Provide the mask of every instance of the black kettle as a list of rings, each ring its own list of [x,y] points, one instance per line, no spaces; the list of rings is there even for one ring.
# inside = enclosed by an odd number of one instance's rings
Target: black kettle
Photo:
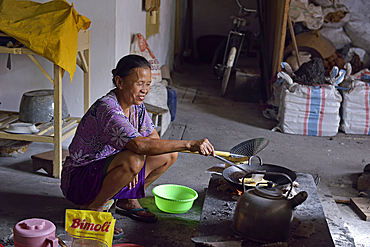
[[[285,197],[280,189],[273,186],[273,183],[269,182],[267,186],[259,183],[255,188],[245,191],[244,182],[243,178],[243,184],[244,192],[238,200],[233,218],[232,227],[235,233],[254,241],[265,243],[282,242],[286,241],[290,238],[291,226],[293,219],[293,209],[298,205],[304,202],[308,195],[304,190],[291,199],[287,199],[293,187],[293,183],[289,176],[283,173],[269,172],[252,172],[245,175],[244,177],[253,174],[271,174],[284,176],[289,179],[291,186],[287,196]]]

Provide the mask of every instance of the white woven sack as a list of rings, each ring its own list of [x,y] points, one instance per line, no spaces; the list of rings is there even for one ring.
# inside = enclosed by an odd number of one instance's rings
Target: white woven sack
[[[311,1],[317,5],[324,7],[331,6],[333,5],[333,2],[330,0],[313,0]]]
[[[348,35],[352,42],[351,44],[356,47],[362,48],[363,49],[370,53],[370,24],[369,19],[365,17],[365,16],[358,13],[352,13],[349,21],[344,25],[344,29],[347,35]]]
[[[347,134],[359,134],[370,135],[370,87],[369,83],[361,80],[366,80],[370,79],[370,72],[368,69],[364,69],[354,75],[351,76],[352,82],[347,81],[343,86],[348,88],[351,90],[343,90],[342,118],[341,129]]]
[[[284,80],[283,78],[276,78],[276,80],[274,84],[273,85],[273,94],[271,98],[267,101],[268,104],[273,106],[278,107],[280,106],[280,102],[281,92],[283,88]],[[288,74],[288,75],[292,75],[293,73],[292,69],[289,63],[285,62],[282,62],[281,65],[282,69],[286,70]]]
[[[322,87],[317,90],[316,95],[307,96],[309,95],[304,96],[303,94],[292,93],[286,90],[283,94],[284,104],[282,108],[286,108],[289,110],[293,110],[297,111],[306,112],[308,105],[308,100],[311,100],[309,107],[310,107],[309,111],[316,113],[339,113],[339,109],[341,102],[339,98],[335,95],[333,93],[334,90],[330,89],[328,91],[327,87]],[[326,98],[323,106],[321,98]],[[321,95],[317,95],[318,92]]]
[[[342,82],[345,76],[346,72],[345,70],[339,70],[338,67],[334,67],[330,73],[331,77],[326,80],[331,83],[330,85],[312,86],[303,85],[293,82],[292,78],[286,72],[278,72],[278,78],[284,78],[284,88],[282,91],[280,99],[279,116],[280,123],[279,124],[280,129],[285,133],[319,136],[331,136],[336,134],[338,130],[340,121],[339,110],[342,97],[335,86]],[[282,66],[292,75],[290,66],[283,62]]]
[[[306,122],[304,116],[297,117],[297,114],[294,115],[295,111],[288,111],[284,118],[283,122],[282,122],[280,127],[284,133],[304,135],[323,136],[333,136],[337,134],[340,119],[339,114],[324,114],[322,123],[319,127],[315,122]],[[302,126],[306,126],[306,128],[302,128]],[[289,113],[292,114],[293,115],[289,115]]]
[[[303,94],[292,93],[288,90],[284,90],[282,104],[279,110],[280,127],[284,133],[320,136],[331,136],[337,133],[340,121],[339,111],[340,107],[340,97],[338,95],[331,93],[335,90],[328,90],[323,87],[317,90],[322,93],[321,97],[314,97]],[[335,97],[329,100],[329,98],[334,96]],[[325,99],[324,103],[322,99]]]
[[[336,50],[339,50],[343,48],[351,43],[351,40],[345,32],[344,33],[343,27],[335,28],[324,27],[320,29],[320,34],[327,38],[328,39],[333,42],[334,45]]]
[[[323,21],[323,27],[332,28],[337,28],[342,27],[349,21],[350,17],[349,9],[344,5],[340,4],[335,4],[337,5],[333,5],[326,7],[322,7],[322,10],[324,18],[325,18],[326,15],[332,12],[335,12],[341,10],[347,14],[340,20],[340,22],[332,22],[334,23],[328,22]],[[321,31],[320,32],[321,34]]]
[[[148,103],[155,106],[163,108],[168,110],[168,112],[164,114],[163,113],[162,122],[162,126],[161,133],[164,134],[168,127],[171,122],[171,117],[169,109],[167,103],[167,98],[168,98],[167,94],[166,81],[164,80],[152,86],[149,92],[146,96],[144,100],[145,103]],[[157,127],[157,123],[153,123],[156,125]]]
[[[292,21],[295,22],[303,22],[303,23],[308,29],[313,30],[317,30],[321,28],[323,24],[324,20],[324,16],[323,15],[321,6],[317,6],[313,4],[309,4],[305,2],[301,2],[295,0],[290,2],[290,6],[289,15]]]

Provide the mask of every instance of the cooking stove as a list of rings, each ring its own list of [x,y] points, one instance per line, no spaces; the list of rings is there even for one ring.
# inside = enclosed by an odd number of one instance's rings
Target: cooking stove
[[[201,244],[214,244],[214,246],[260,246],[264,243],[258,243],[244,238],[235,234],[231,227],[232,222],[237,201],[237,193],[233,193],[229,190],[225,189],[220,190],[220,186],[226,181],[222,176],[212,173],[206,194],[202,212],[198,229],[198,236],[191,239],[197,244],[194,246],[205,246]],[[287,242],[289,246],[296,247],[318,247],[330,247],[335,246],[328,227],[322,205],[316,190],[316,185],[311,174],[297,173],[297,177],[296,181],[300,186],[294,190],[298,191],[306,191],[308,194],[308,199],[294,209],[294,217],[291,237]],[[311,229],[311,233],[307,233],[305,237],[298,232],[298,226],[300,222],[300,225]]]

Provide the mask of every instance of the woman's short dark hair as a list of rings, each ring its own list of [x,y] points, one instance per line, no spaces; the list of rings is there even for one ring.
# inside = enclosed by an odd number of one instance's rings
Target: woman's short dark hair
[[[117,64],[116,68],[112,70],[113,80],[113,84],[117,87],[116,83],[115,82],[115,78],[117,75],[121,77],[123,79],[129,75],[132,71],[133,70],[137,68],[151,68],[150,64],[144,57],[137,55],[129,55],[122,57]]]

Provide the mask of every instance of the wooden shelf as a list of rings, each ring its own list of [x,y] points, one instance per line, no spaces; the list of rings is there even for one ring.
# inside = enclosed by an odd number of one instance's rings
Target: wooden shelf
[[[54,126],[52,122],[44,123],[39,123],[35,124],[40,131],[34,134],[16,134],[5,132],[10,124],[15,123],[22,122],[18,120],[19,115],[18,112],[0,111],[0,138],[18,140],[30,141],[50,143],[54,143]],[[62,136],[61,140],[62,142],[74,134],[76,130],[77,126],[80,121],[80,118],[73,117],[69,117],[65,119],[62,125]]]
[[[11,123],[19,121],[17,112],[0,111],[0,138],[41,142],[54,143],[54,159],[53,176],[57,178],[61,178],[62,162],[62,142],[66,139],[74,134],[80,119],[71,117],[63,120],[62,117],[62,82],[64,71],[62,68],[55,64],[53,77],[49,75],[39,62],[34,58],[35,52],[25,47],[17,48],[0,47],[0,53],[20,55],[26,55],[34,62],[44,75],[54,86],[54,123],[37,124],[37,126],[40,130],[40,132],[36,134],[12,134],[3,131]],[[90,31],[86,30],[79,31],[77,48],[78,58],[76,63],[84,73],[83,87],[84,97],[84,112],[86,112],[90,106],[90,47],[91,41]],[[3,33],[0,33],[0,36],[10,37]]]

